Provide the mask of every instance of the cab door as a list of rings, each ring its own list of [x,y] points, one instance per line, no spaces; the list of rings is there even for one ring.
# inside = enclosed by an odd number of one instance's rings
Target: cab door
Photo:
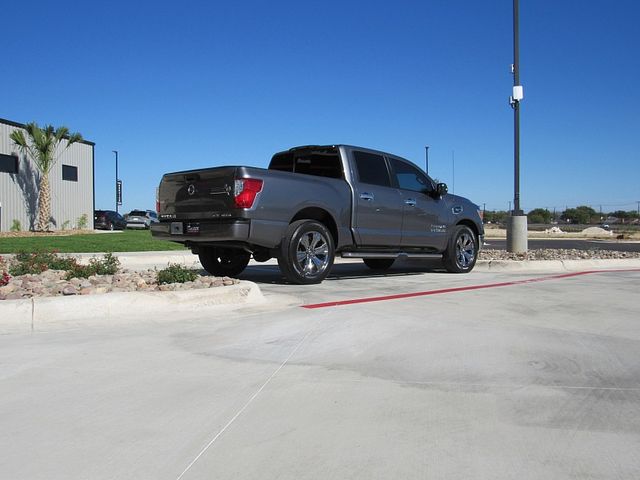
[[[403,205],[400,191],[392,185],[389,169],[385,158],[381,155],[369,152],[359,151],[352,151],[353,163],[356,171],[353,183],[354,197],[354,230],[360,246],[385,247],[398,247],[401,241],[402,229]]]
[[[392,169],[394,183],[398,188],[402,196],[403,208],[403,217],[401,243],[402,247],[426,247],[441,250],[445,248],[448,236],[448,227],[450,222],[446,202],[441,198],[432,194],[435,188],[433,183],[429,177],[408,161],[390,157],[389,161]]]

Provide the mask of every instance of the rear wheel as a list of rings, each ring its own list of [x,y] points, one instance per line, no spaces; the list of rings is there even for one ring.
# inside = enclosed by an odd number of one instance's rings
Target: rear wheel
[[[371,269],[376,270],[386,270],[390,268],[396,260],[394,258],[388,259],[383,259],[365,258],[363,260],[365,265]]]
[[[200,248],[199,255],[200,261],[204,269],[211,274],[217,276],[237,276],[245,269],[249,262],[250,258],[250,253],[241,250],[210,247]]]
[[[459,225],[454,228],[453,233],[449,240],[447,248],[443,256],[443,262],[446,269],[452,273],[466,273],[471,271],[475,265],[478,253],[478,241],[476,236],[472,230],[468,227],[463,225]]]
[[[281,243],[278,259],[279,266],[283,274],[290,282],[298,284],[314,284],[322,282],[328,275],[333,265],[335,254],[332,236],[326,227],[321,223],[311,220],[300,220],[290,224]]]

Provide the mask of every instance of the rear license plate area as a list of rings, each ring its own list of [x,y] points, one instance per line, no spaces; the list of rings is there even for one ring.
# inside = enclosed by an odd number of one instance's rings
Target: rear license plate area
[[[191,235],[196,235],[200,233],[200,224],[198,223],[188,222],[190,223],[186,223],[185,228],[185,233]]]

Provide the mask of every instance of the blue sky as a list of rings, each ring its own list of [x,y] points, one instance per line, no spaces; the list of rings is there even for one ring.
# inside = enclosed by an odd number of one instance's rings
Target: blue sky
[[[164,172],[230,164],[266,166],[273,153],[296,145],[348,143],[394,152],[424,166],[424,145],[430,145],[430,174],[453,187],[455,158],[455,191],[490,209],[506,209],[513,196],[513,114],[508,102],[513,80],[510,71],[512,60],[512,1],[325,1],[168,2],[161,0],[150,2],[5,2],[2,9],[4,68],[0,80],[0,116],[14,121],[63,124],[96,143],[96,207],[113,209],[115,166],[113,150],[118,150],[124,190],[124,210],[153,207],[156,186]],[[603,210],[635,210],[640,196],[640,96],[636,84],[640,74],[640,3],[629,0],[605,1],[521,0],[521,82],[526,96],[522,104],[521,203],[523,208],[602,205]]]

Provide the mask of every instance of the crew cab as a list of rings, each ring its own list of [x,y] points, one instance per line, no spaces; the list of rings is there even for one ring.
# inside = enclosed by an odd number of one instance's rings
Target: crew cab
[[[184,244],[198,255],[204,268],[213,275],[236,276],[244,270],[251,258],[260,263],[275,257],[283,274],[290,282],[300,284],[320,283],[329,274],[336,256],[362,259],[368,267],[378,270],[389,269],[397,258],[441,258],[448,272],[463,273],[473,270],[484,233],[478,206],[463,197],[449,194],[444,183],[437,184],[413,163],[396,155],[360,147],[343,145],[297,147],[274,154],[267,169],[243,166],[225,166],[169,173],[163,176],[158,189],[158,206],[159,222],[150,226],[154,237]]]

